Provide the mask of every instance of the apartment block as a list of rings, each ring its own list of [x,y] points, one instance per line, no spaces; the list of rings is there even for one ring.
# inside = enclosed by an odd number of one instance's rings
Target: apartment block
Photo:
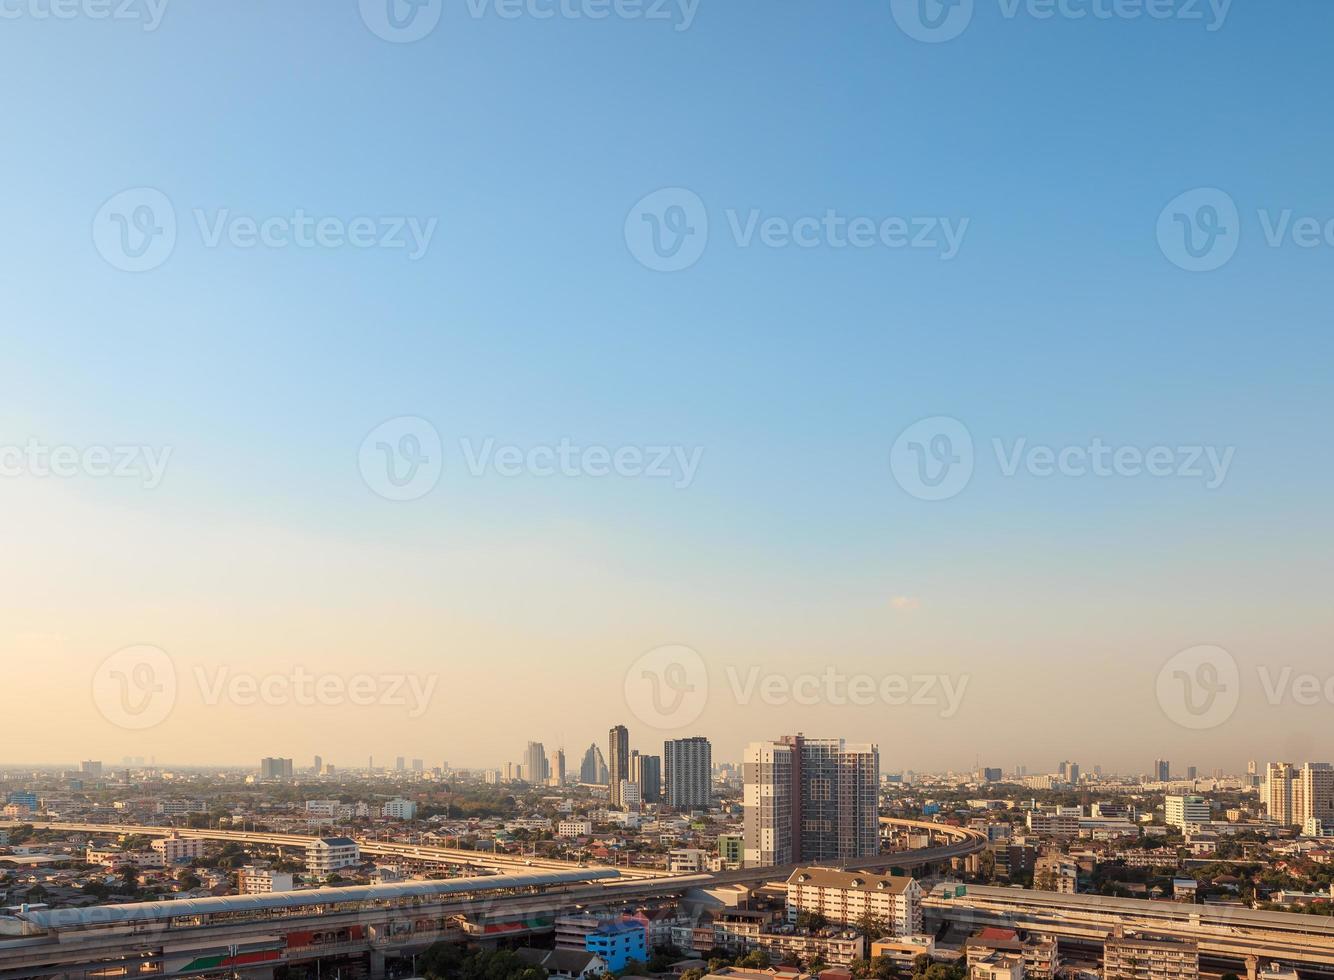
[[[830,923],[854,925],[865,920],[868,915],[883,923],[882,936],[899,937],[922,932],[921,888],[914,878],[887,876],[814,867],[799,868],[787,879],[787,907],[790,920],[801,912],[821,913]]]

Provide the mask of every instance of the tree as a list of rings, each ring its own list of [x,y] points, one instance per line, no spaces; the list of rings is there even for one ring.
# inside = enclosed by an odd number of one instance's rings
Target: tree
[[[859,919],[857,924],[859,929],[868,940],[873,940],[886,934],[888,930],[883,919],[875,915],[873,911],[868,907]]]
[[[822,930],[827,927],[828,923],[827,917],[818,911],[802,910],[797,915],[796,924],[799,929],[814,931]]]
[[[138,895],[139,889],[139,869],[133,865],[125,865],[118,870],[122,883],[119,889],[121,894],[132,896]]]

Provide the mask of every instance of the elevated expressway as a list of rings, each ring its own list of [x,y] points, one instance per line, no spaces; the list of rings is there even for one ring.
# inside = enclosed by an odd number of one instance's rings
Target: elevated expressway
[[[576,863],[537,856],[524,857],[508,854],[396,842],[354,838],[363,854],[431,862],[459,867],[518,872],[536,869],[567,870],[579,867]],[[184,839],[202,839],[303,849],[315,839],[314,835],[130,825],[29,821],[21,822],[39,829],[105,835],[135,835],[151,837],[166,837],[175,834]],[[666,873],[656,869],[618,868],[623,877],[661,877]],[[18,821],[0,821],[0,827],[20,825]]]
[[[1079,945],[1099,947],[1118,926],[1128,934],[1157,936],[1196,942],[1204,960],[1226,963],[1231,971],[1245,977],[1247,957],[1291,963],[1309,974],[1334,974],[1334,918],[1313,915],[1087,895],[1074,895],[1014,888],[967,886],[962,896],[948,897],[937,890],[923,900],[927,923],[945,922],[971,929],[993,926],[1023,929]]]
[[[673,876],[660,871],[627,876],[626,869],[582,868],[565,861],[509,859],[524,864],[518,875],[508,866],[498,875],[339,889],[307,890],[263,896],[245,896],[31,913],[24,917],[26,936],[0,939],[0,980],[211,976],[198,965],[217,961],[217,976],[271,977],[276,967],[341,956],[369,957],[373,977],[387,957],[416,953],[441,940],[508,938],[552,930],[556,914],[581,909],[615,908],[655,899],[700,897],[701,890],[785,880],[799,865]],[[946,837],[943,845],[839,863],[847,869],[926,869],[982,849],[986,841],[974,832],[943,825],[889,821],[888,826],[900,825]],[[440,848],[366,842],[366,852],[452,862],[460,856],[473,866],[496,870],[490,855]],[[295,835],[180,830],[181,835],[302,847],[311,839]],[[107,825],[42,824],[44,828],[105,833],[169,834],[170,828],[111,827]]]

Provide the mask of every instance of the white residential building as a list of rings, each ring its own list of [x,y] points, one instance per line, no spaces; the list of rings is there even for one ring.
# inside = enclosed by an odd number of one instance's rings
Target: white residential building
[[[1184,832],[1189,824],[1208,824],[1211,818],[1211,807],[1209,801],[1203,797],[1190,795],[1166,795],[1165,800],[1165,821],[1167,825],[1177,827]]]
[[[266,894],[274,892],[290,891],[295,888],[293,874],[276,872],[269,868],[256,866],[244,866],[238,874],[239,889],[242,894]]]
[[[360,854],[358,845],[352,839],[345,837],[319,838],[306,847],[306,857],[307,873],[317,878],[324,878],[337,871],[360,863]]]
[[[417,811],[417,802],[401,799],[394,799],[383,805],[382,812],[383,816],[390,818],[402,820],[410,820],[415,819]]]
[[[202,839],[186,839],[173,835],[172,837],[156,839],[151,842],[152,849],[161,855],[165,864],[173,864],[178,862],[204,858],[209,843]]]
[[[787,880],[787,906],[790,919],[803,911],[820,913],[831,923],[854,925],[869,915],[883,922],[885,936],[898,937],[922,933],[921,888],[914,878],[878,875],[871,873],[849,872],[817,867],[798,868]]]

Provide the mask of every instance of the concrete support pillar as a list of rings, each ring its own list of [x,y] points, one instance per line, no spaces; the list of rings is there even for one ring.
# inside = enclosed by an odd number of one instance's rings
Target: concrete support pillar
[[[372,950],[369,953],[369,964],[371,980],[383,980],[386,976],[386,958],[383,952]]]

